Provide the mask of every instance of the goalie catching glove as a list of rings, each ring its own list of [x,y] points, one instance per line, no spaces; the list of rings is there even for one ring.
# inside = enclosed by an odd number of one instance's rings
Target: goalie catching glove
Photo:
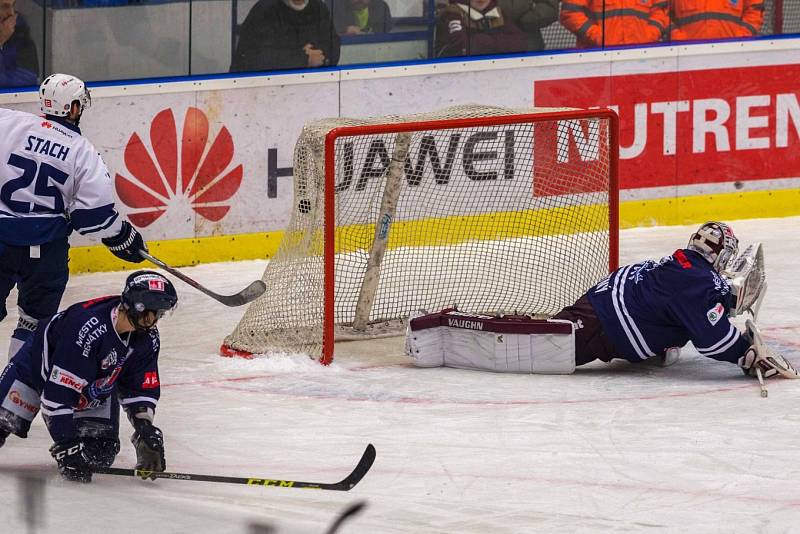
[[[764,378],[768,378],[774,376],[779,375],[785,378],[800,378],[797,371],[793,367],[784,357],[774,352],[765,345],[761,338],[760,331],[749,318],[746,323],[747,331],[746,336],[751,340],[752,344],[747,350],[743,356],[739,358],[738,364],[746,375],[753,377],[757,377],[757,369],[760,369]]]

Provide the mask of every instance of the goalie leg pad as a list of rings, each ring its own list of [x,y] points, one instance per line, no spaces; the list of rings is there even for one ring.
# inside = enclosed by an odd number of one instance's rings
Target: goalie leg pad
[[[524,316],[512,316],[496,317],[462,313],[454,310],[445,310],[441,312],[410,318],[406,340],[406,353],[419,367],[437,367],[441,366],[499,372],[549,374],[571,374],[575,368],[575,339],[573,322],[563,320],[537,320]]]

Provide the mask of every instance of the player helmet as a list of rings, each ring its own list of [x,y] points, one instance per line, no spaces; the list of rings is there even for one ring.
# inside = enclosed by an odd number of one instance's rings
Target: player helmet
[[[91,106],[91,96],[83,81],[73,76],[66,74],[52,74],[45,79],[40,87],[39,94],[42,112],[47,115],[62,117],[68,116],[73,102],[77,101],[80,105],[82,111]]]
[[[717,272],[721,272],[725,270],[730,262],[736,255],[738,251],[738,240],[734,234],[732,229],[727,224],[719,222],[707,222],[702,225],[690,238],[687,248],[697,252],[703,256],[712,266]]]
[[[135,272],[128,276],[121,297],[123,307],[131,323],[139,330],[147,330],[153,327],[156,321],[162,317],[166,312],[172,310],[177,304],[177,293],[171,282],[159,273],[143,270]],[[148,311],[153,312],[156,319],[151,325],[143,325],[140,321],[141,317]]]

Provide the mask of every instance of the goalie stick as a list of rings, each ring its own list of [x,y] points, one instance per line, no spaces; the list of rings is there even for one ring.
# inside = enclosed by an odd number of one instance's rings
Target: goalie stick
[[[139,250],[141,256],[198,290],[225,305],[231,307],[241,306],[254,300],[263,294],[266,290],[266,286],[264,282],[259,280],[254,281],[244,289],[233,295],[221,295],[210,290],[200,284],[191,278],[172,267],[145,251]]]
[[[171,472],[158,472],[134,469],[108,468],[94,468],[93,473],[157,479],[161,478],[175,480],[214,482],[240,484],[260,486],[270,486],[303,489],[312,489],[342,491],[349,491],[362,479],[372,466],[376,456],[376,450],[372,444],[368,444],[358,463],[352,472],[344,479],[336,483],[306,482],[300,481],[250,477],[235,477]]]

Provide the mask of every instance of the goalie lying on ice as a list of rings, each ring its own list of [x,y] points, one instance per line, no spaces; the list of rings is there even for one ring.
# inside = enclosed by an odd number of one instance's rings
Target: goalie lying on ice
[[[608,362],[617,357],[636,363],[655,356],[667,364],[674,363],[681,347],[691,340],[701,355],[717,360],[738,364],[747,375],[755,376],[758,367],[765,377],[778,375],[797,379],[798,373],[784,358],[765,347],[753,322],[748,320],[744,335],[728,318],[748,311],[755,318],[766,287],[761,246],[753,246],[737,259],[738,240],[729,226],[719,222],[709,222],[702,225],[691,237],[687,247],[657,261],[647,261],[622,267],[588,290],[582,297],[547,321],[517,316],[493,317],[462,313],[452,310],[410,318],[405,351],[421,367],[446,366],[508,372],[549,373],[572,373],[575,367],[597,360]]]

